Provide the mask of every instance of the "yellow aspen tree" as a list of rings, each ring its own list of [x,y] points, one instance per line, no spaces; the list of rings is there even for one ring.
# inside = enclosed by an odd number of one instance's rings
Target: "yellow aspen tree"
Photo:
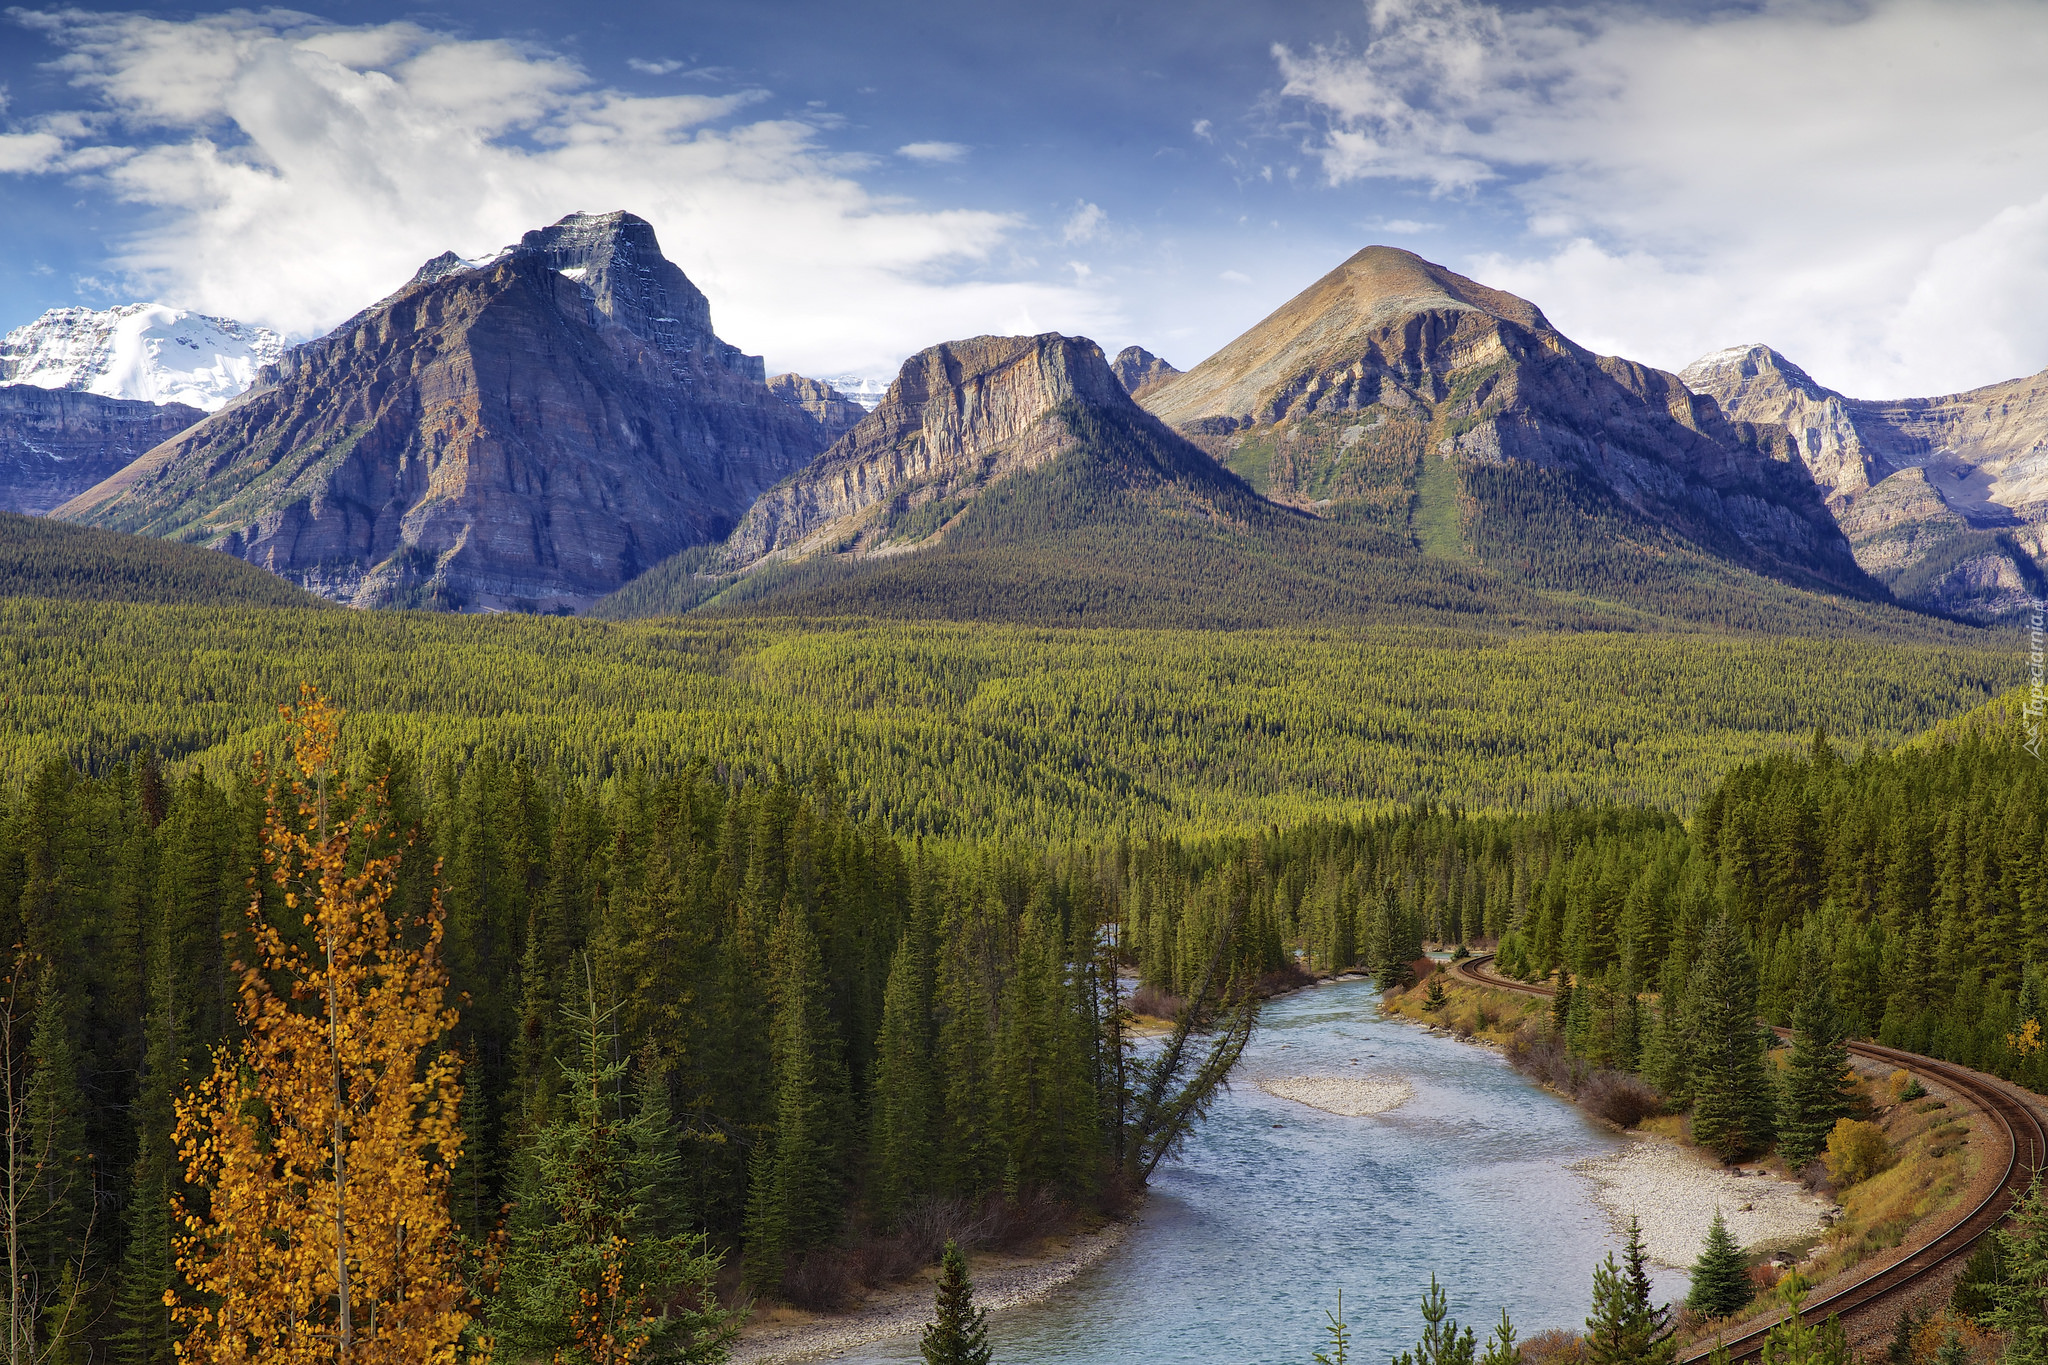
[[[387,794],[377,784],[356,795],[332,776],[339,713],[309,684],[296,707],[281,708],[290,728],[289,761],[280,775],[289,800],[273,797],[264,829],[264,860],[284,906],[301,921],[289,934],[266,918],[260,889],[247,911],[258,964],[237,964],[242,1044],[217,1050],[211,1072],[178,1102],[176,1140],[192,1195],[175,1201],[177,1266],[188,1292],[165,1298],[183,1331],[178,1356],[190,1362],[339,1362],[349,1365],[449,1365],[461,1359],[472,1310],[449,1208],[450,1174],[461,1152],[459,1059],[442,1045],[456,1021],[439,955],[443,924],[438,894],[422,923],[394,926],[387,910],[401,854],[366,855],[389,842]]]

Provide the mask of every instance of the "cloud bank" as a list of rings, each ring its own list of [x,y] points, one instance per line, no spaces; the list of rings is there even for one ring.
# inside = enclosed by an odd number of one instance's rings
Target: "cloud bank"
[[[13,12],[11,17],[51,36],[84,107],[0,137],[0,173],[64,175],[103,185],[141,210],[145,226],[120,244],[113,266],[134,293],[299,334],[318,334],[404,282],[421,261],[449,248],[474,257],[574,210],[630,209],[654,222],[665,250],[711,298],[720,333],[776,365],[827,373],[892,374],[899,357],[943,339],[992,331],[1088,330],[1115,325],[1111,305],[1075,284],[1005,276],[1019,219],[976,209],[928,209],[872,194],[854,177],[866,159],[833,154],[814,120],[751,116],[764,94],[640,96],[605,87],[567,58],[510,42],[464,40],[409,23],[346,27],[290,11],[236,12],[176,22],[148,16]]]
[[[1320,124],[1306,146],[1332,187],[1400,181],[1452,202],[1505,205],[1521,217],[1530,245],[1455,262],[1490,283],[1535,298],[1559,326],[1587,344],[1673,367],[1722,345],[1764,340],[1792,355],[1824,382],[1863,396],[1949,392],[2048,367],[2048,79],[2048,28],[2037,0],[1764,0],[1679,16],[1611,3],[1557,5],[1512,13],[1474,0],[1372,0],[1362,45],[1274,51],[1287,98],[1309,106]]]

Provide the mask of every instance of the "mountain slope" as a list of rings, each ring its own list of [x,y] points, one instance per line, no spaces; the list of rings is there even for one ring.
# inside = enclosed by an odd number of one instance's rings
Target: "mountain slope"
[[[1134,395],[1149,385],[1169,379],[1182,373],[1166,361],[1141,347],[1133,345],[1121,350],[1111,362],[1111,369],[1125,389]]]
[[[157,303],[136,303],[102,311],[78,307],[56,309],[0,338],[0,383],[24,384],[155,403],[177,403],[213,412],[253,385],[263,367],[277,361],[284,349],[284,339],[268,329],[237,321],[203,315]]]
[[[218,606],[316,606],[320,600],[268,573],[223,554],[176,543],[0,512],[0,597],[26,597],[105,602],[129,602]]]
[[[22,384],[0,385],[0,510],[42,515],[115,473],[152,448],[200,421],[206,414],[183,404],[142,402],[84,392]]]
[[[577,610],[685,546],[721,539],[756,496],[829,443],[817,418],[771,393],[759,362],[714,335],[707,299],[661,254],[651,226],[631,214],[572,215],[478,266],[447,255],[425,265],[411,284],[319,340],[286,353],[256,390],[58,510],[60,517],[218,547],[333,599],[358,604],[553,611]]]
[[[1393,248],[1365,248],[1192,371],[1145,388],[1141,403],[1276,500],[1368,523],[1442,557],[1472,557],[1533,586],[1643,600],[1647,581],[1664,598],[1695,576],[1728,590],[1741,575],[1763,575],[1790,586],[1878,601],[1885,592],[1859,569],[1803,466],[1790,460],[1781,432],[1732,424],[1670,374],[1585,350],[1558,332],[1535,305]]]
[[[1802,369],[1768,346],[1756,344],[1719,351],[1689,365],[1681,376],[1693,390],[1712,397],[1733,420],[1783,425],[1847,537],[1860,565],[1904,600],[1977,621],[2012,620],[2048,587],[2048,372],[1944,397],[1900,400],[1853,400],[1816,383]]]
[[[869,616],[1079,625],[1226,628],[1381,623],[1551,629],[1735,627],[1815,633],[1942,635],[1956,630],[1888,609],[1809,593],[1705,560],[1672,592],[1651,581],[1631,602],[1535,588],[1474,558],[1430,554],[1359,516],[1318,516],[1269,501],[1131,400],[1092,342],[1052,335],[950,342],[913,357],[879,408],[815,462],[764,496],[723,547],[694,549],[649,572],[593,610],[617,618],[688,612],[785,616]]]

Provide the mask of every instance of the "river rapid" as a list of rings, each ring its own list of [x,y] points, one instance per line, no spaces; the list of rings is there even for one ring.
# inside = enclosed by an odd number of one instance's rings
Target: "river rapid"
[[[1268,1004],[1232,1085],[1180,1156],[1157,1172],[1139,1224],[1115,1251],[1046,1300],[990,1316],[995,1360],[1040,1365],[1122,1365],[1126,1362],[1306,1362],[1328,1342],[1321,1328],[1341,1289],[1356,1361],[1382,1360],[1413,1345],[1422,1324],[1417,1305],[1433,1271],[1452,1299],[1452,1313],[1484,1339],[1505,1306],[1523,1339],[1544,1327],[1579,1326],[1589,1308],[1593,1266],[1623,1242],[1573,1163],[1615,1152],[1626,1141],[1512,1071],[1496,1053],[1378,1016],[1375,987],[1357,980],[1307,989]],[[1394,1109],[1364,1118],[1338,1116],[1265,1093],[1257,1081],[1303,1075],[1405,1081],[1413,1095]],[[834,1359],[892,1364],[920,1359],[912,1336],[860,1348]],[[1659,1299],[1683,1297],[1683,1274],[1654,1270]]]

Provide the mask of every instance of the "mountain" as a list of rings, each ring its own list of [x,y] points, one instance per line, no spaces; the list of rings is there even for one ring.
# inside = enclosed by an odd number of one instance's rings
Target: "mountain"
[[[325,603],[273,575],[216,551],[0,511],[0,597],[29,597],[106,602],[133,602],[217,606],[321,606]]]
[[[283,338],[265,328],[152,303],[135,303],[100,311],[77,307],[55,309],[0,338],[0,383],[30,385],[154,403],[176,403],[212,412],[251,387],[263,367],[277,361],[285,349]]]
[[[801,410],[817,422],[828,441],[835,441],[860,421],[871,409],[851,399],[828,383],[791,373],[770,377],[766,382],[771,392],[785,403]]]
[[[2011,620],[2048,589],[2048,372],[1943,397],[1895,400],[1853,400],[1820,385],[1790,360],[1767,345],[1755,344],[1718,351],[1688,366],[1680,376],[1692,390],[1712,397],[1733,421],[1783,426],[1847,537],[1859,564],[1904,600],[1976,621]]]
[[[1111,363],[1111,369],[1126,390],[1134,395],[1147,386],[1182,373],[1164,360],[1141,347],[1132,345],[1119,352]]]
[[[56,510],[63,518],[218,547],[332,599],[360,606],[417,605],[461,609],[576,611],[682,548],[722,538],[758,495],[830,444],[826,426],[767,387],[762,362],[717,338],[706,298],[661,252],[651,225],[630,213],[574,214],[479,264],[447,254],[426,264],[411,283],[322,338],[285,353],[248,395]]]
[[[192,407],[105,397],[89,392],[13,384],[0,385],[0,510],[41,515],[116,472],[148,450],[200,421],[206,414]]]
[[[1639,593],[1633,603],[1537,589],[1474,558],[1435,555],[1361,517],[1321,516],[1270,501],[1132,400],[1098,347],[1084,339],[1052,335],[976,338],[939,345],[910,358],[878,408],[804,469],[765,493],[722,546],[696,547],[655,568],[592,609],[611,619],[693,611],[807,617],[864,616],[1078,625],[1225,628],[1364,623],[1631,630],[1697,623],[1816,633],[1927,633],[1894,609],[1808,593],[1732,569],[1695,572],[1682,593]]]
[[[1141,404],[1278,502],[1376,527],[1442,557],[1474,559],[1533,587],[1594,593],[1683,612],[1694,588],[1753,593],[1753,574],[1795,587],[1880,601],[1885,592],[1860,569],[1804,466],[1789,459],[1782,431],[1733,423],[1671,375],[1625,359],[1596,355],[1558,332],[1533,303],[1463,277],[1406,251],[1369,246],[1192,370],[1144,388]]]

